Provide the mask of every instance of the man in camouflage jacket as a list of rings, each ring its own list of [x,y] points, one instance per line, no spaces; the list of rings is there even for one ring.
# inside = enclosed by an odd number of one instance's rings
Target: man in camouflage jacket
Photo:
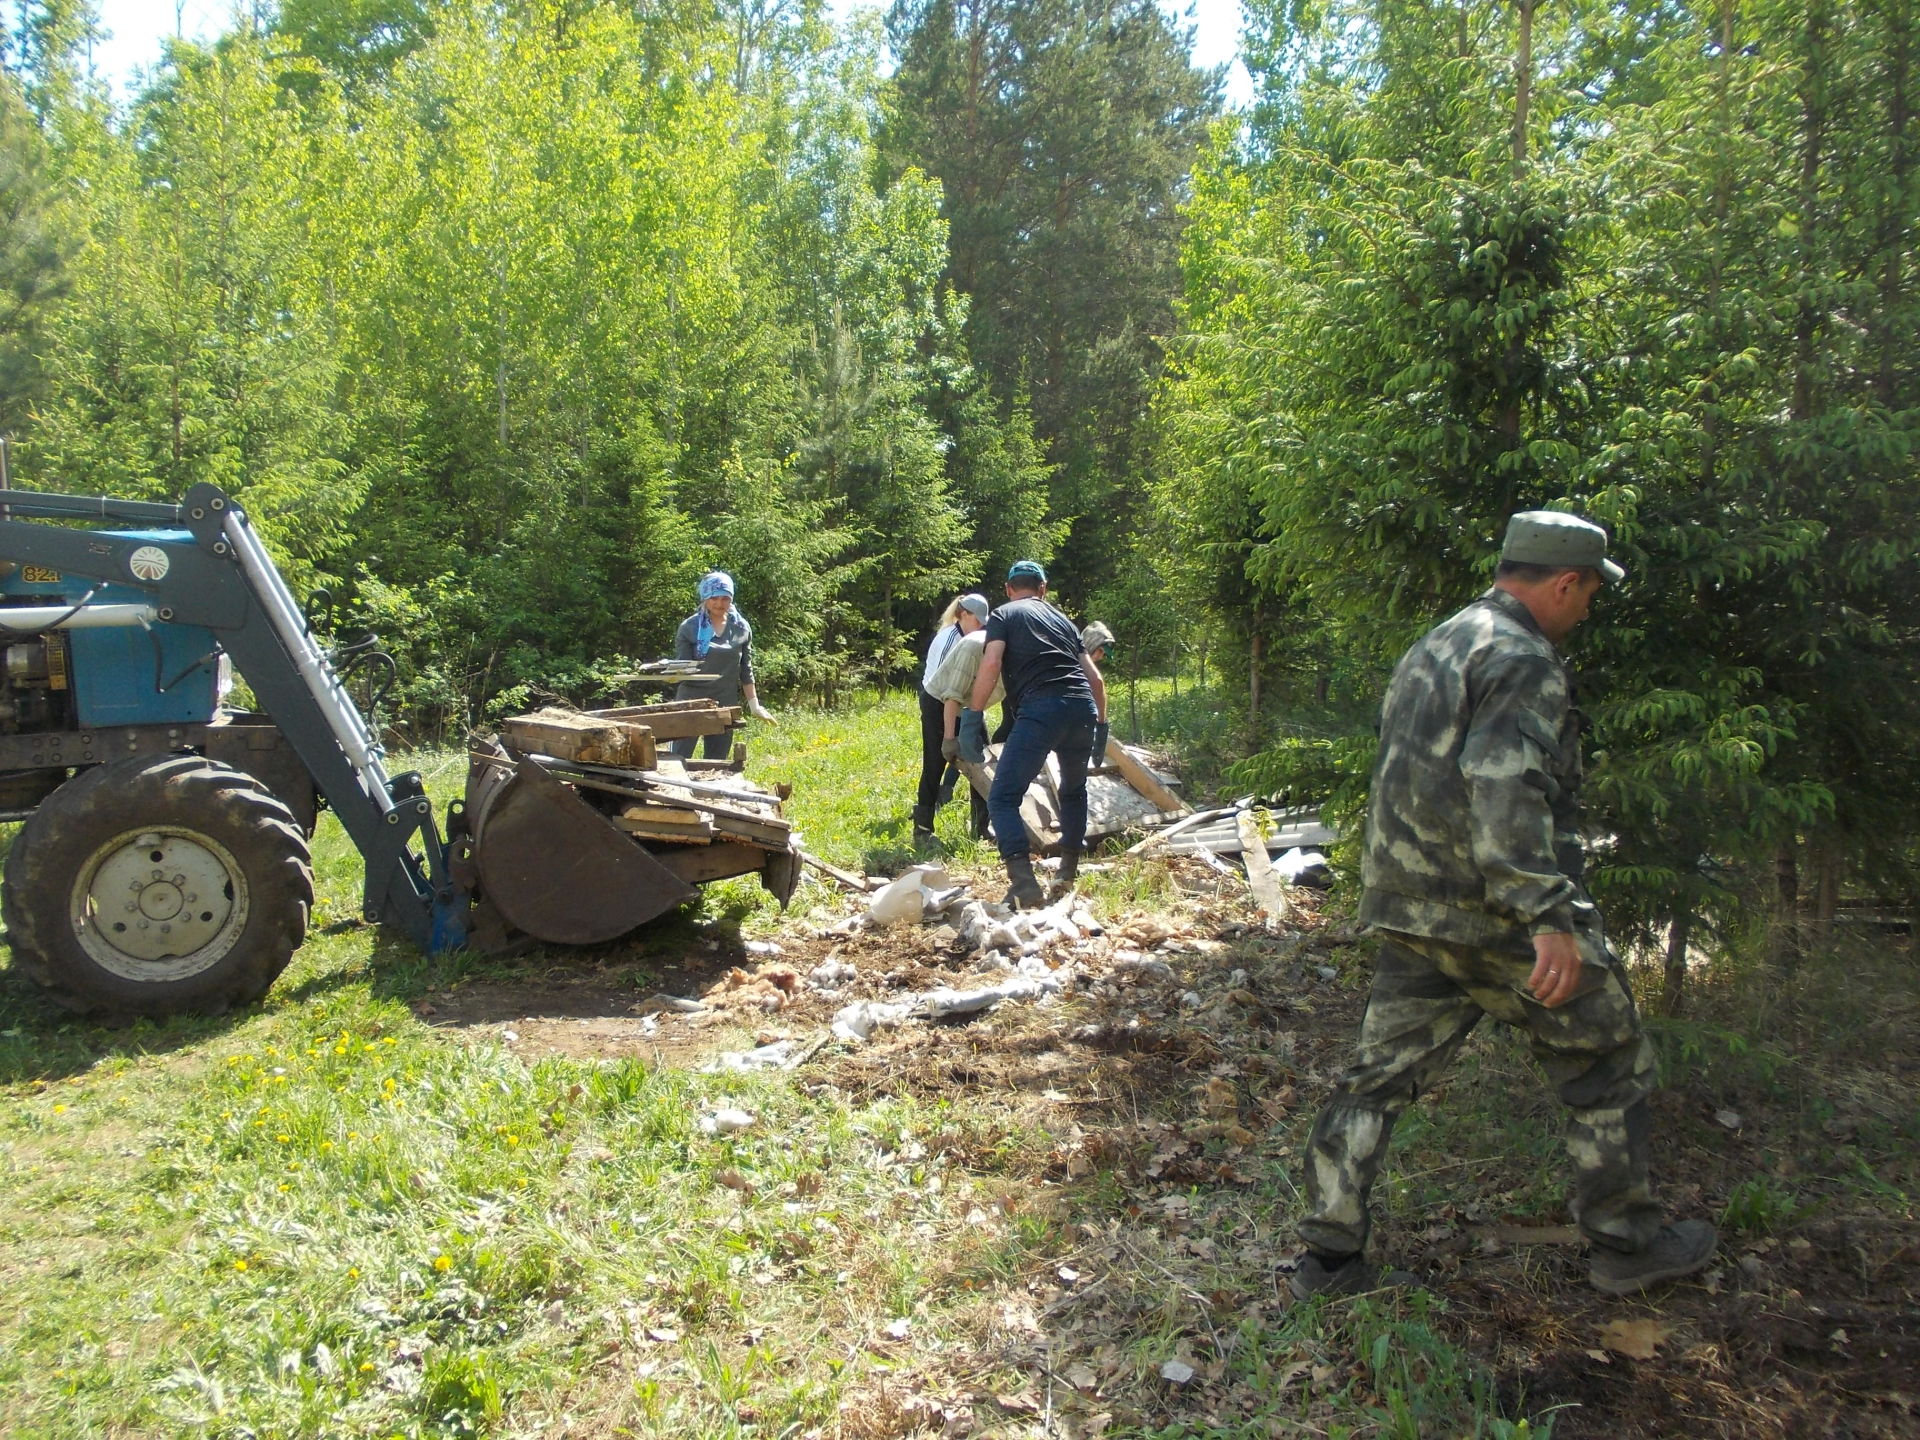
[[[1625,576],[1606,556],[1607,534],[1599,526],[1554,512],[1525,512],[1510,521],[1495,586],[1414,645],[1395,671],[1383,708],[1363,868],[1361,919],[1381,932],[1376,973],[1354,1060],[1316,1121],[1306,1156],[1308,1212],[1298,1229],[1309,1250],[1289,1283],[1296,1297],[1369,1288],[1382,1280],[1362,1259],[1369,1229],[1368,1198],[1398,1115],[1442,1073],[1484,1013],[1521,1029],[1568,1112],[1577,1222],[1593,1249],[1590,1280],[1608,1293],[1629,1293],[1704,1267],[1715,1246],[1713,1227],[1697,1220],[1665,1225],[1647,1183],[1648,1097],[1655,1084],[1654,1061],[1617,958],[1607,946],[1599,913],[1584,888],[1578,798],[1581,775],[1579,720],[1557,646],[1583,619],[1602,584]]]

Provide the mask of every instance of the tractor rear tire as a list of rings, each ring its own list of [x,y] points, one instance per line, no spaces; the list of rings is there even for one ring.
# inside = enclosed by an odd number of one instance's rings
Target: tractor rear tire
[[[253,777],[197,754],[134,757],[86,770],[47,797],[23,826],[6,860],[3,911],[15,966],[59,1004],[75,1010],[150,1017],[186,1011],[216,1014],[264,995],[303,940],[314,896],[308,842],[289,809]]]

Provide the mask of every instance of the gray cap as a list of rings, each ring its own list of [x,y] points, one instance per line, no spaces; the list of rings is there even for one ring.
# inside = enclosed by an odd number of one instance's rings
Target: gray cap
[[[1510,518],[1500,557],[1503,561],[1569,568],[1598,568],[1608,583],[1617,583],[1625,578],[1626,571],[1607,557],[1608,532],[1597,524],[1560,512],[1532,511],[1517,513]]]
[[[988,601],[984,595],[977,593],[969,593],[960,596],[957,601],[958,606],[983,621],[988,617],[990,607]]]
[[[1088,625],[1082,632],[1082,645],[1088,652],[1112,646],[1114,642],[1114,636],[1109,627],[1102,622],[1097,621]]]

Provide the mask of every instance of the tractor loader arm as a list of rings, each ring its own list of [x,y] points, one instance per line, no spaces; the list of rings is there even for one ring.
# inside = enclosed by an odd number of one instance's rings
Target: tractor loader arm
[[[216,487],[200,483],[178,505],[7,490],[0,525],[0,559],[144,591],[158,621],[203,627],[213,632],[302,762],[362,855],[365,867],[363,909],[367,919],[397,926],[424,950],[447,949],[464,941],[466,904],[448,875],[447,854],[418,774],[388,775],[383,749],[318,643],[241,506]],[[188,537],[130,536],[31,522],[22,516],[154,524],[186,530]]]

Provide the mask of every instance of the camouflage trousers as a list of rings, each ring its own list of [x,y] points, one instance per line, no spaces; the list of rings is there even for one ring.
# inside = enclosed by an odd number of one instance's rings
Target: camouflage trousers
[[[1648,1096],[1656,1085],[1654,1058],[1617,960],[1597,935],[1579,939],[1587,970],[1579,993],[1560,1008],[1547,1009],[1524,988],[1534,963],[1530,944],[1523,935],[1513,950],[1486,949],[1383,931],[1378,962],[1353,1064],[1339,1081],[1311,1131],[1306,1164],[1308,1212],[1297,1230],[1309,1248],[1335,1256],[1363,1250],[1369,1229],[1368,1200],[1398,1117],[1445,1070],[1483,1014],[1527,1031],[1531,1049],[1568,1112],[1567,1140],[1575,1178],[1575,1219],[1592,1243],[1630,1252],[1644,1247],[1663,1223],[1648,1184]]]

